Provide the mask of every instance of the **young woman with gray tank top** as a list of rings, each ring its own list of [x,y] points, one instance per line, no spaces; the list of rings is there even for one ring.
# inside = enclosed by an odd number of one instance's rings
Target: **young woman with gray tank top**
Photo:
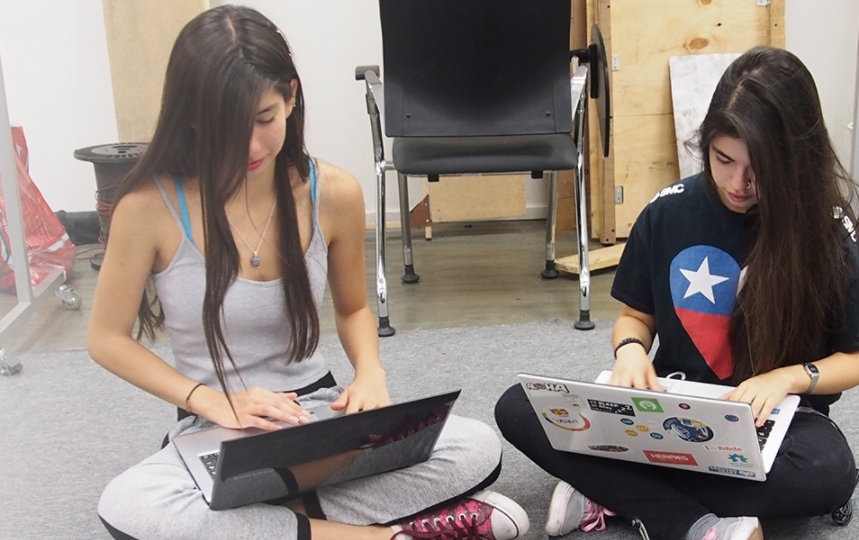
[[[160,117],[148,150],[119,188],[112,216],[110,237],[95,293],[88,337],[91,358],[118,376],[181,409],[180,419],[167,436],[210,427],[279,429],[280,423],[307,423],[307,412],[296,398],[321,400],[348,414],[390,403],[373,314],[367,302],[364,251],[365,212],[361,187],[352,176],[330,164],[310,158],[303,140],[304,97],[287,42],[275,24],[253,9],[223,5],[196,16],[179,34],[168,64]],[[527,532],[528,518],[515,502],[486,488],[499,474],[502,443],[490,426],[474,420],[451,415],[429,460],[407,468],[341,484],[326,485],[280,504],[252,504],[224,511],[211,511],[170,443],[110,481],[100,499],[97,512],[110,533],[117,538],[424,538],[519,538]],[[338,386],[317,346],[320,335],[318,313],[327,280],[330,285],[338,336],[356,374],[345,387]],[[170,364],[139,342],[164,327],[169,335],[173,360]]]

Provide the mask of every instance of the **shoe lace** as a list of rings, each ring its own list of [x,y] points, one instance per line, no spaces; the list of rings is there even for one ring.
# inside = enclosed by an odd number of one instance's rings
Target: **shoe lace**
[[[615,516],[616,514],[600,505],[596,504],[589,500],[584,514],[579,526],[582,531],[587,532],[594,530],[599,531],[605,530],[606,526],[605,521],[605,516]]]
[[[417,539],[422,538],[440,540],[469,540],[492,539],[492,536],[482,536],[479,530],[480,516],[475,512],[467,513],[463,512],[456,515],[448,515],[443,518],[438,517],[413,521],[404,526],[401,533],[407,534]]]

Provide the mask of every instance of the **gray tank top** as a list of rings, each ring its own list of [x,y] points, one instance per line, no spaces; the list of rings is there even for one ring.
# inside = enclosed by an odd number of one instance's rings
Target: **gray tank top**
[[[281,279],[263,282],[237,277],[226,293],[224,300],[223,330],[225,339],[241,375],[240,379],[226,358],[225,364],[229,392],[258,386],[276,391],[298,389],[316,381],[328,372],[327,363],[319,351],[299,362],[287,363],[289,343],[288,307],[285,303]],[[165,326],[169,336],[176,369],[188,377],[214,388],[219,388],[203,331],[202,310],[205,287],[205,259],[184,229],[182,219],[158,180],[154,180],[182,233],[180,245],[173,259],[163,271],[151,274],[165,317]],[[318,219],[317,206],[319,187],[316,177],[315,163],[311,162],[311,190],[313,202],[313,230],[310,244],[305,254],[305,263],[314,300],[318,309],[322,302],[327,276],[327,247]]]

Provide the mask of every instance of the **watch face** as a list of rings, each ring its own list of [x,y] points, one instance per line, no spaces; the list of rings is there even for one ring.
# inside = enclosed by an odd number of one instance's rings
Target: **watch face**
[[[819,371],[816,365],[815,365],[811,363],[807,363],[803,365],[805,369],[809,374],[809,375],[813,377],[817,377],[819,375]]]

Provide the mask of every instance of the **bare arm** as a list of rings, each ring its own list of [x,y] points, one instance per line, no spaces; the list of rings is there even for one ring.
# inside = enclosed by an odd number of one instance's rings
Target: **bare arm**
[[[295,394],[281,394],[258,388],[232,394],[235,414],[221,389],[201,386],[195,390],[190,401],[185,401],[199,382],[188,378],[134,339],[133,334],[138,308],[151,271],[155,268],[163,268],[175,253],[182,236],[158,192],[153,188],[128,194],[118,203],[111,220],[111,234],[97,283],[88,331],[87,344],[90,355],[97,363],[134,385],[170,403],[205,417],[225,427],[258,427],[264,429],[278,429],[280,424],[268,421],[266,417],[289,423],[306,422],[306,412],[293,401]]]
[[[175,405],[184,407],[185,397],[196,383],[183,375],[132,337],[139,304],[151,270],[158,254],[158,237],[161,232],[158,227],[140,225],[157,223],[157,217],[162,212],[151,192],[137,192],[126,195],[117,205],[111,220],[111,233],[96,286],[87,337],[87,344],[90,355],[99,364],[120,377],[148,392]]]
[[[758,425],[762,425],[774,409],[787,394],[802,394],[807,392],[811,380],[802,365],[793,365],[775,369],[769,372],[750,378],[738,385],[736,389],[726,395],[727,399],[747,402],[751,404]],[[859,352],[849,353],[837,352],[834,354],[814,362],[820,372],[819,381],[811,393],[816,394],[831,394],[849,389],[859,384]]]
[[[612,336],[612,347],[616,352],[616,358],[611,377],[609,383],[614,385],[661,390],[656,377],[656,373],[648,354],[652,345],[655,332],[655,318],[651,315],[634,309],[624,304],[614,325]],[[630,342],[618,348],[622,341],[630,338],[637,339],[642,343]]]
[[[328,277],[333,299],[336,325],[340,341],[355,370],[355,377],[352,383],[334,404],[333,408],[345,408],[349,412],[390,404],[385,373],[380,363],[378,336],[374,317],[367,300],[364,248],[364,237],[366,217],[362,191],[356,179],[342,170],[323,164],[319,171],[324,173],[320,206],[323,229],[329,242]]]

